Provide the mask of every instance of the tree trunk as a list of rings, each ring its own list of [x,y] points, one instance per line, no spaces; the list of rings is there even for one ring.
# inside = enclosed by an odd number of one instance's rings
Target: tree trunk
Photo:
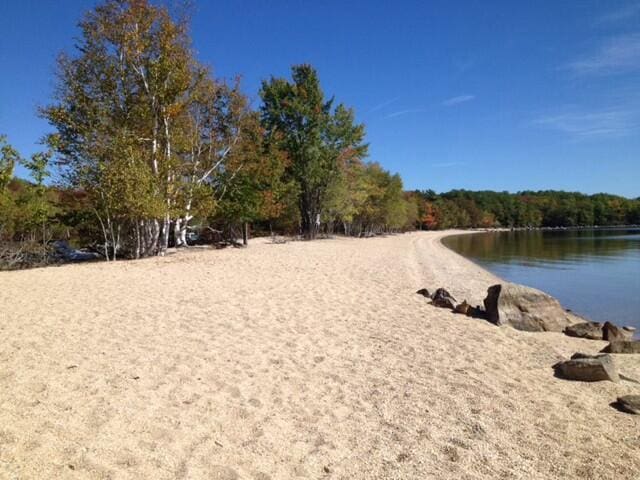
[[[175,247],[177,248],[186,246],[186,242],[183,243],[182,234],[181,236],[182,228],[182,218],[177,217],[175,221],[174,226],[174,237]]]
[[[176,247],[188,247],[187,238],[188,226],[189,222],[193,217],[190,213],[191,208],[192,204],[192,198],[189,198],[185,206],[185,211],[184,216],[176,219],[176,223],[174,229],[174,233],[175,243]]]
[[[94,211],[100,223],[103,235],[104,243],[104,253],[106,261],[109,261],[110,259],[108,247],[108,236],[106,227],[102,219],[102,218],[96,209],[94,209]]]
[[[314,203],[309,193],[302,193],[300,200],[300,209],[302,233],[305,239],[310,240],[314,239],[316,235],[316,228],[315,221],[317,213]]]
[[[169,214],[166,214],[163,221],[160,240],[160,246],[159,253],[162,257],[165,255],[168,248],[169,238],[169,234],[170,226],[171,222]]]
[[[135,234],[135,243],[136,241],[135,250],[135,258],[139,260],[141,253],[141,233],[140,226],[141,222],[135,219],[134,223],[135,229],[134,228]]]
[[[154,219],[152,220],[148,220],[144,222],[145,237],[144,248],[143,256],[148,256],[156,254],[158,245],[159,231],[159,224],[158,220]]]
[[[248,246],[249,232],[249,227],[248,222],[243,222],[242,229],[242,237],[244,247]]]

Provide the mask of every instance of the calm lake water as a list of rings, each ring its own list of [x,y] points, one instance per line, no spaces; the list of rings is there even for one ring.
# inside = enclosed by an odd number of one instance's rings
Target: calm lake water
[[[448,247],[481,265],[506,280],[540,289],[556,297],[565,307],[596,321],[611,321],[619,325],[632,325],[640,329],[640,229],[636,228],[613,229],[493,232],[448,237],[442,241]]]

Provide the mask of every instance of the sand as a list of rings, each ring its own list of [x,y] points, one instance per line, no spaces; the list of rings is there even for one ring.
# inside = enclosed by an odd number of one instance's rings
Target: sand
[[[248,249],[193,249],[165,257],[132,262],[100,263],[0,273],[0,478],[37,479],[392,479],[631,479],[640,476],[640,417],[622,413],[609,406],[619,395],[640,393],[640,385],[624,381],[618,384],[570,382],[553,377],[551,365],[577,351],[596,352],[606,343],[569,338],[557,333],[524,333],[435,308],[414,292],[419,288],[447,287],[457,298],[480,304],[487,287],[499,279],[440,245],[441,232],[419,232],[382,238],[324,240],[276,245],[257,238]],[[640,360],[616,355],[623,374],[640,379]]]

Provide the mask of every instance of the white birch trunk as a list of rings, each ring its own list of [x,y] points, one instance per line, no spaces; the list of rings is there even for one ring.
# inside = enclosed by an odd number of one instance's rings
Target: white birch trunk
[[[174,223],[174,232],[175,246],[178,247],[182,247],[186,246],[186,243],[182,241],[181,233],[182,223],[182,218],[176,218],[175,222]]]
[[[179,235],[180,240],[183,246],[188,246],[187,241],[187,225],[188,224],[184,223],[180,230]]]

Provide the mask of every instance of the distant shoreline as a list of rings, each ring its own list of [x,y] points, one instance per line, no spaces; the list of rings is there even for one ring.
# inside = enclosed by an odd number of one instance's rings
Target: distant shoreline
[[[628,225],[613,225],[609,226],[601,225],[595,225],[591,226],[587,225],[569,226],[547,227],[494,227],[484,228],[480,227],[465,229],[460,229],[455,231],[478,233],[504,232],[515,231],[536,231],[581,230],[608,230],[636,228],[640,229],[640,225],[632,224]],[[447,229],[441,231],[445,232],[451,229]],[[424,230],[427,231],[435,231],[433,230]]]

